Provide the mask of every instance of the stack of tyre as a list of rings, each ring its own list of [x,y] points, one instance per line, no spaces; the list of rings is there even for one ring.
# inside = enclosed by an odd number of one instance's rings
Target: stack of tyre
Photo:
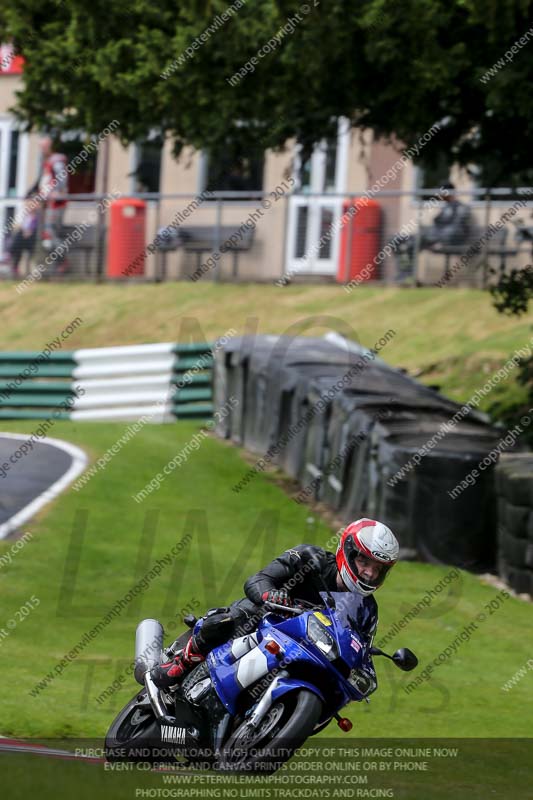
[[[303,488],[297,501],[318,500],[328,505],[342,522],[365,516],[384,519],[398,534],[403,558],[416,557],[478,571],[496,569],[496,505],[492,467],[480,473],[479,479],[462,493],[453,491],[498,442],[498,434],[479,413],[471,411],[442,436],[438,434],[461,406],[388,365],[362,346],[343,347],[330,340],[302,337],[261,336],[234,338],[215,354],[215,405],[217,409],[233,400],[231,413],[217,429],[218,434],[261,456],[260,462],[279,466]],[[437,442],[420,460],[417,456],[432,438]]]
[[[499,573],[510,586],[518,593],[525,593],[533,595],[533,455],[528,453],[502,456],[496,471],[496,481],[498,496],[498,559]]]

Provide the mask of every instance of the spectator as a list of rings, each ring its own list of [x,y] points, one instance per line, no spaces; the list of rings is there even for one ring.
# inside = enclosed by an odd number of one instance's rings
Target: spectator
[[[19,274],[19,264],[24,252],[27,252],[30,256],[34,250],[39,219],[39,203],[35,196],[28,194],[25,199],[22,217],[19,223],[14,227],[9,239],[7,249],[10,255],[10,259],[13,278],[17,278]]]
[[[44,211],[42,221],[41,238],[43,247],[47,250],[52,251],[59,245],[62,239],[62,231],[63,219],[67,202],[63,197],[68,191],[67,156],[56,151],[51,136],[45,135],[40,140],[40,147],[42,155],[42,161],[40,173],[36,183],[29,192],[37,192],[43,204]],[[57,258],[58,272],[64,271],[63,259]]]
[[[421,226],[418,236],[418,250],[429,249],[436,251],[440,249],[452,246],[460,247],[467,244],[475,227],[474,221],[469,207],[458,200],[455,194],[455,187],[453,183],[447,183],[441,188],[445,191],[440,196],[445,205],[429,226]],[[414,271],[414,256],[417,239],[416,235],[396,235],[390,243],[396,251],[396,259],[397,269],[396,280],[401,283],[408,279],[412,278]]]
[[[460,246],[468,239],[473,225],[472,215],[467,205],[459,201],[454,194],[455,188],[454,183],[448,183],[443,186],[445,193],[443,197],[444,207],[435,218],[428,234],[429,248],[436,244],[441,246],[452,245]]]

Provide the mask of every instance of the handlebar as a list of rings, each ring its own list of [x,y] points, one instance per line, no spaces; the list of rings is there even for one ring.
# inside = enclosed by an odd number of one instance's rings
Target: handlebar
[[[265,601],[264,606],[277,611],[281,611],[285,613],[290,613],[295,615],[299,615],[305,611],[304,607],[292,606],[287,606],[280,604],[274,603],[270,601]]]

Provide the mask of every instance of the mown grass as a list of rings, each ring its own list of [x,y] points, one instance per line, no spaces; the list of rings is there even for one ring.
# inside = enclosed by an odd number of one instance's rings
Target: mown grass
[[[248,284],[238,285],[182,282],[153,285],[63,285],[39,283],[19,296],[11,282],[0,285],[0,306],[4,350],[40,349],[60,333],[73,318],[80,316],[84,322],[63,346],[69,348],[132,344],[147,342],[212,340],[233,328],[239,334],[256,329],[260,333],[296,333],[321,336],[326,330],[338,330],[370,347],[391,327],[397,332],[381,355],[386,361],[414,372],[422,371],[422,381],[439,384],[444,392],[455,399],[465,401],[516,349],[524,346],[533,335],[531,314],[518,319],[498,314],[491,304],[489,294],[478,290],[438,288],[408,289],[359,286],[350,295],[340,286],[275,286]],[[493,392],[481,406],[486,407],[502,394],[515,392],[513,375],[503,387]]]
[[[26,527],[34,537],[0,573],[1,628],[33,594],[41,604],[1,642],[0,734],[36,737],[102,737],[116,712],[136,690],[132,677],[111,700],[100,704],[95,700],[132,659],[136,621],[147,616],[159,617],[172,636],[180,633],[179,610],[193,604],[197,613],[241,596],[244,579],[286,548],[304,541],[323,544],[332,535],[326,524],[292,501],[268,476],[261,474],[238,495],[230,489],[248,468],[237,450],[211,437],[141,505],[131,498],[184,446],[198,427],[192,423],[147,426],[79,492],[68,490]],[[355,704],[346,711],[355,724],[351,737],[530,737],[533,714],[532,672],[507,694],[501,687],[531,657],[529,632],[533,617],[533,605],[510,597],[492,615],[485,607],[499,592],[471,574],[463,573],[428,609],[406,625],[386,649],[409,645],[419,656],[420,666],[414,673],[403,674],[387,661],[376,659],[380,687],[369,704]],[[378,639],[448,572],[446,567],[400,562],[379,594],[380,624]],[[171,547],[189,533],[191,541],[157,579],[87,646],[82,655],[35,698],[29,692],[47,673]],[[76,423],[57,423],[51,435],[76,443],[96,459],[119,438],[125,425]],[[482,611],[487,618],[455,654],[435,670],[430,679],[408,695],[403,688]],[[32,424],[3,423],[3,430],[30,432]],[[72,548],[84,530],[76,568]],[[11,547],[8,540],[0,544],[0,555]]]
[[[182,774],[145,770],[151,765],[86,763],[80,760],[60,760],[31,755],[9,754],[2,756],[4,790],[10,799],[21,800],[33,795],[37,786],[42,800],[76,797],[80,799],[125,800],[142,797],[193,798],[299,798],[394,797],[403,800],[448,800],[453,797],[459,800],[507,800],[511,797],[517,800],[527,800],[530,796],[530,773],[531,746],[526,740],[494,743],[486,740],[381,740],[374,743],[384,749],[392,748],[393,756],[338,755],[340,748],[358,749],[360,754],[375,742],[362,739],[356,741],[345,737],[334,742],[336,757],[332,755],[332,747],[321,754],[310,753],[319,743],[314,739],[274,776],[231,775],[199,770]],[[413,752],[429,746],[432,755],[415,758],[397,754]],[[421,771],[402,770],[400,765],[414,764],[427,766]],[[95,743],[83,742],[85,751]]]

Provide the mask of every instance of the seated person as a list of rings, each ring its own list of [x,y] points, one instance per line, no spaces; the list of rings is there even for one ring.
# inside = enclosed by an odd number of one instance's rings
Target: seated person
[[[421,226],[419,234],[418,250],[431,249],[435,251],[448,247],[467,245],[476,227],[472,214],[468,206],[457,199],[454,193],[455,189],[454,183],[447,183],[442,187],[445,191],[442,196],[444,206],[429,226]],[[414,256],[417,234],[410,235],[397,235],[389,242],[396,249],[397,281],[413,276]]]

